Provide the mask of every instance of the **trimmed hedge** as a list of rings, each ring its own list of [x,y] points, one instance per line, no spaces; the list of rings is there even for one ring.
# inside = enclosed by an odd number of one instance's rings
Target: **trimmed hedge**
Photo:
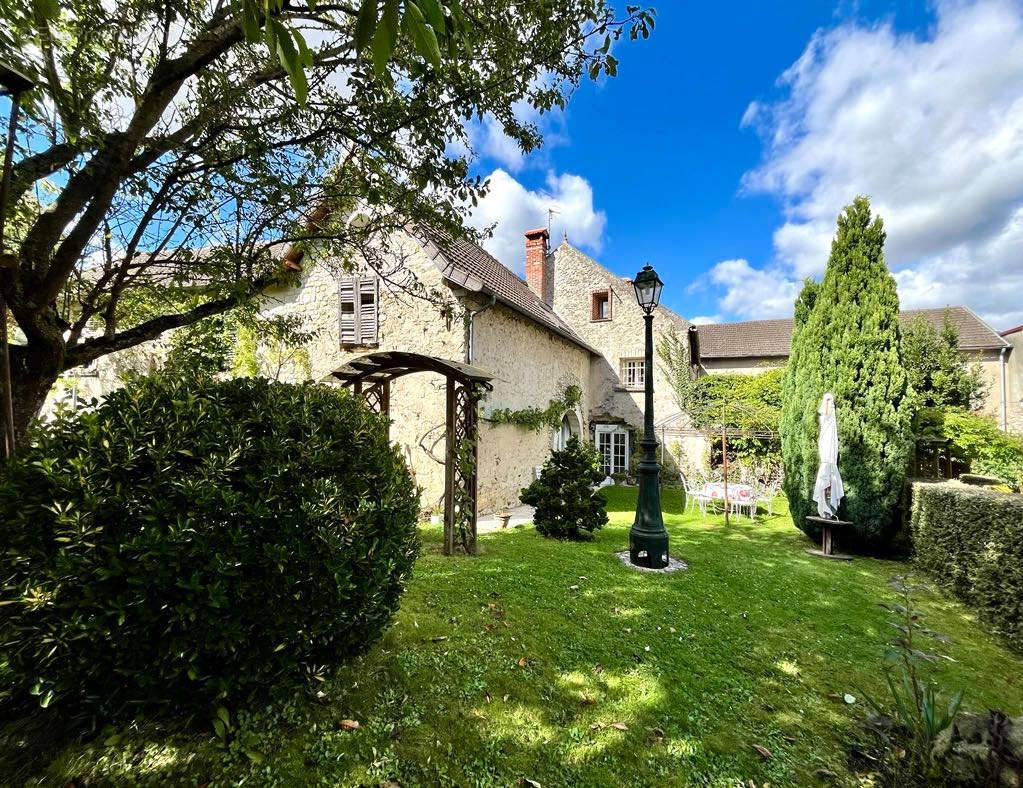
[[[350,394],[323,386],[278,384],[259,379],[197,380],[166,374],[132,381],[95,409],[46,425],[0,476],[0,590],[0,664],[6,658],[15,693],[37,695],[41,703],[104,718],[116,718],[159,707],[202,711],[217,702],[242,702],[273,687],[289,685],[366,650],[390,623],[418,552],[418,492],[404,460],[388,439],[386,421]]]
[[[918,483],[913,483],[911,529],[916,562],[936,578],[938,583],[980,613],[981,617],[1016,650],[1023,652],[1023,495],[1004,494],[952,483]]]

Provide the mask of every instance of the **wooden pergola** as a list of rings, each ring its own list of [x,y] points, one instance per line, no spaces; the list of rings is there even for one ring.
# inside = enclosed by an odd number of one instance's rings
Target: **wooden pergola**
[[[467,554],[475,554],[477,530],[477,475],[478,403],[485,390],[491,390],[492,375],[477,367],[462,363],[414,353],[391,351],[371,353],[351,361],[331,374],[367,402],[370,407],[386,416],[390,416],[390,384],[394,379],[420,372],[432,372],[446,377],[446,431],[444,517],[444,554],[454,553],[456,539]]]

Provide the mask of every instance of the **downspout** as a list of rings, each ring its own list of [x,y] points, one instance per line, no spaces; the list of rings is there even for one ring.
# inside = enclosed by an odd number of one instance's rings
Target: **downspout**
[[[1006,371],[1006,365],[1005,356],[1009,348],[1003,347],[1000,353],[1000,398],[1001,402],[1000,406],[1001,416],[1001,430],[1007,433],[1007,400]]]
[[[474,360],[474,320],[476,316],[496,305],[496,296],[492,295],[489,303],[485,304],[480,308],[476,310],[471,310],[467,313],[466,320],[466,340],[465,363],[472,364]]]

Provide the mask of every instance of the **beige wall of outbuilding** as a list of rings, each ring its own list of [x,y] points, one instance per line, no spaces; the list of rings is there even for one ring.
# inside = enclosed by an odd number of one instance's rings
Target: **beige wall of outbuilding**
[[[1008,354],[1006,369],[1007,406],[1007,419],[1009,431],[1019,434],[1023,434],[1023,329],[1003,337],[1012,345],[1012,349]]]

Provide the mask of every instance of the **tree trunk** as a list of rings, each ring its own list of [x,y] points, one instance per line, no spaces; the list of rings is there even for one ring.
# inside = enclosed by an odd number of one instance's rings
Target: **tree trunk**
[[[10,345],[11,375],[15,437],[15,446],[19,447],[25,444],[29,426],[44,404],[47,394],[58,378],[62,370],[62,351],[60,347],[52,348],[45,346],[24,346]]]

